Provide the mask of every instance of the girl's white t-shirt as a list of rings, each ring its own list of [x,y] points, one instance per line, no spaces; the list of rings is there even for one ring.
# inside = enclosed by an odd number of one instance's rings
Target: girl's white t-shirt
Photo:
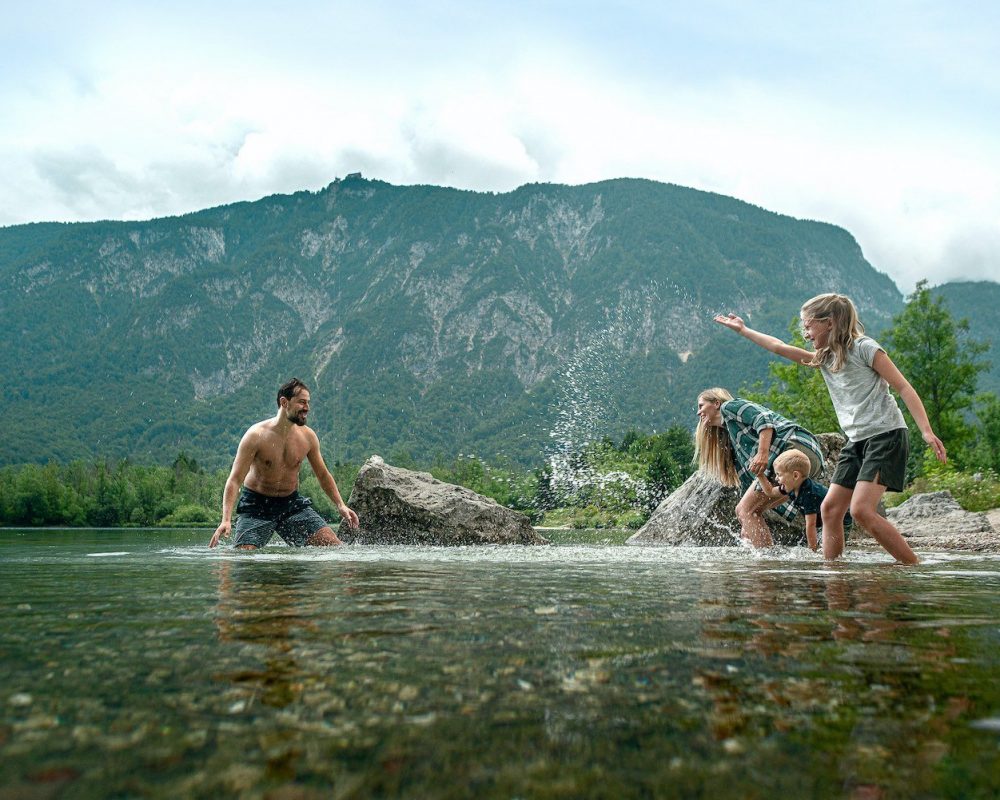
[[[872,367],[875,356],[883,348],[874,340],[866,336],[862,336],[855,340],[847,355],[842,369],[834,373],[824,364],[820,368],[830,394],[840,425],[850,441],[855,442],[896,429],[907,427],[898,403],[890,393],[888,384]]]

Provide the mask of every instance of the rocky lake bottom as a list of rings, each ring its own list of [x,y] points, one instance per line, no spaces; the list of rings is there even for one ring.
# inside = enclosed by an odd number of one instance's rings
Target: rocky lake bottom
[[[54,797],[446,798],[815,797],[997,797],[1000,793],[1000,555],[921,550],[922,565],[899,568],[882,552],[854,549],[834,565],[803,548],[630,547],[596,537],[541,546],[443,547],[369,546],[297,550],[275,546],[254,554],[207,549],[205,531],[6,531],[0,531],[0,799]]]

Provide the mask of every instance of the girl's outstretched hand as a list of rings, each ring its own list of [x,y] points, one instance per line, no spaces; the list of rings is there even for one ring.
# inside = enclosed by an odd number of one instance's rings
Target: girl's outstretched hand
[[[745,327],[744,321],[737,315],[731,313],[727,315],[718,314],[714,317],[714,321],[738,333],[742,332]]]

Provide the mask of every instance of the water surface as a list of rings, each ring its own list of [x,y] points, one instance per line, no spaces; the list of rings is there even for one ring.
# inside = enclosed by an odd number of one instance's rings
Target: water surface
[[[885,554],[852,551],[834,566],[803,549],[665,548],[565,544],[542,547],[351,547],[323,550],[274,547],[252,554],[206,549],[207,532],[1,531],[0,536],[0,676],[0,797],[339,797],[500,798],[657,797],[997,797],[1000,793],[1000,561],[998,557],[925,552],[918,568],[893,567]]]

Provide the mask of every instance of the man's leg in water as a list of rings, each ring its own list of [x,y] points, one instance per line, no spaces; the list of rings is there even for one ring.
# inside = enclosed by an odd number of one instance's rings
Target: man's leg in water
[[[343,544],[328,522],[310,506],[306,506],[281,522],[277,529],[278,534],[291,546],[297,547],[306,546],[334,546]]]
[[[255,518],[245,513],[238,516],[233,530],[233,541],[235,549],[248,550],[254,550],[266,546],[275,532],[276,525],[274,521]]]
[[[312,546],[330,546],[343,545],[344,543],[336,534],[330,526],[327,526],[318,530],[307,539],[307,545]]]

